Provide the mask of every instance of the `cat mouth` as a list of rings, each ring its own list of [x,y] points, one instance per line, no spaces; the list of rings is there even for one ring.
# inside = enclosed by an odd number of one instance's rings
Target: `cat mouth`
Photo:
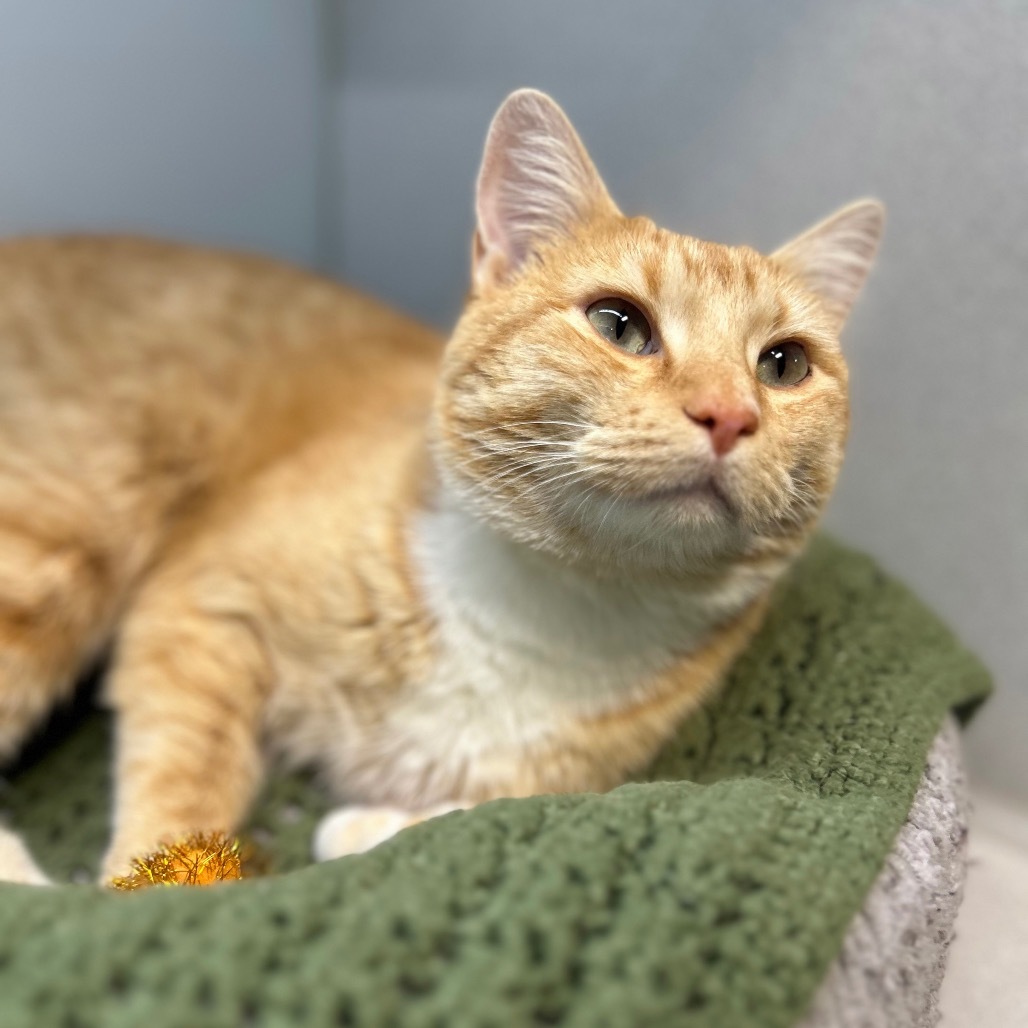
[[[713,476],[704,479],[668,488],[663,488],[646,493],[639,498],[642,502],[681,505],[687,507],[698,505],[713,507],[730,514],[734,512],[734,505],[722,486]]]

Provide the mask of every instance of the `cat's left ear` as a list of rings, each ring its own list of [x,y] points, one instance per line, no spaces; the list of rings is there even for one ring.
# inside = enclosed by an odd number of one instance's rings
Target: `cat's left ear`
[[[861,200],[846,206],[776,251],[771,257],[801,280],[808,289],[818,296],[839,327],[844,323],[872,265],[884,225],[884,206],[876,200]]]
[[[472,280],[476,292],[507,279],[542,244],[569,234],[577,225],[597,215],[619,213],[580,140],[561,108],[547,95],[529,88],[513,92],[502,104],[490,126],[477,184],[476,205],[477,224],[473,247]]]

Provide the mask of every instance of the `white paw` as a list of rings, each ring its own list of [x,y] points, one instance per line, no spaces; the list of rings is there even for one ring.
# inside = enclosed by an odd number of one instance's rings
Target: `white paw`
[[[32,885],[48,885],[52,883],[34,861],[26,846],[18,836],[4,829],[0,829],[0,881]]]
[[[325,816],[314,832],[313,851],[316,861],[324,861],[350,854],[365,852],[391,837],[410,823],[411,813],[396,808],[352,806],[341,808]]]
[[[439,804],[418,813],[391,807],[354,806],[343,807],[326,815],[315,830],[313,841],[313,854],[316,861],[325,861],[347,855],[365,852],[385,841],[403,829],[432,817],[463,808],[458,804]]]

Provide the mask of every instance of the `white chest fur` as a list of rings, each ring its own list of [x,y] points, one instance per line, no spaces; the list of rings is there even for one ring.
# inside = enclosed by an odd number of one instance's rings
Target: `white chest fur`
[[[499,701],[536,694],[548,704],[573,706],[580,714],[591,714],[625,702],[639,687],[640,681],[665,666],[675,656],[693,649],[713,624],[736,610],[740,598],[709,587],[701,589],[674,584],[601,578],[569,568],[501,536],[462,511],[450,509],[425,515],[415,529],[414,554],[429,607],[437,621],[446,668],[439,667],[441,679]]]
[[[368,802],[386,802],[417,806],[452,797],[469,779],[555,735],[568,720],[615,710],[644,697],[646,685],[656,674],[699,645],[713,626],[737,614],[760,586],[752,580],[722,580],[704,585],[600,578],[564,567],[499,535],[461,510],[448,509],[423,515],[412,531],[412,554],[426,603],[437,627],[439,658],[427,682],[412,683],[374,732],[350,743],[339,757],[335,775],[349,796]]]

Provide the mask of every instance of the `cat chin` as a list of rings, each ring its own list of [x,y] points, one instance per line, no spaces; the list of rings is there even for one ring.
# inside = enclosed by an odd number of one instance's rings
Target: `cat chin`
[[[744,549],[738,528],[718,498],[699,492],[677,492],[638,500],[618,501],[614,512],[608,516],[604,508],[591,512],[582,533],[589,541],[584,554],[598,565],[620,573],[671,576],[705,575],[723,570],[734,562]]]
[[[703,523],[728,519],[736,517],[735,505],[723,487],[714,478],[668,488],[659,488],[627,501],[638,505],[659,508],[669,515],[690,522],[699,521]]]
[[[530,514],[494,497],[477,495],[472,489],[455,499],[456,505],[503,537],[569,565],[588,569],[599,575],[670,577],[706,576],[729,568],[748,548],[748,534],[740,529],[727,501],[708,489],[692,487],[658,492],[638,498],[596,497],[583,502],[578,496],[563,500],[558,505]]]

